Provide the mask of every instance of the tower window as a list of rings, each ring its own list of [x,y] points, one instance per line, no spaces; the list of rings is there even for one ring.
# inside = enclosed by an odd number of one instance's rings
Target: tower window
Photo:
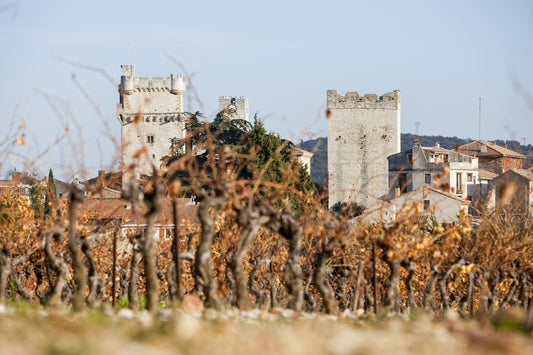
[[[149,135],[148,137],[147,135],[147,143],[149,143],[153,144],[154,142],[154,137],[153,135]]]

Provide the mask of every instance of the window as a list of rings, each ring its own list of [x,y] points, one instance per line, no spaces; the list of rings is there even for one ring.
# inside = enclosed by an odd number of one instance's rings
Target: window
[[[456,176],[456,190],[458,194],[462,193],[462,173],[457,173]]]
[[[399,176],[399,185],[401,193],[406,192],[407,192],[407,173],[401,173]]]
[[[154,137],[153,135],[149,135],[148,137],[147,135],[147,143],[153,144],[154,142]]]
[[[424,207],[423,205],[424,211],[428,211],[430,207],[430,200],[425,200],[423,201],[424,203]]]
[[[473,173],[467,173],[467,182],[472,182],[473,180]]]
[[[425,174],[425,182],[426,184],[430,184],[431,182],[431,174],[427,173],[429,174]]]

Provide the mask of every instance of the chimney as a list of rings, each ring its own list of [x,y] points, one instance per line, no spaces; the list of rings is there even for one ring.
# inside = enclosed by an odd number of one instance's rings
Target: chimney
[[[436,147],[439,148],[440,148],[440,142],[436,142]]]
[[[105,174],[105,170],[98,170],[98,177],[99,177]]]

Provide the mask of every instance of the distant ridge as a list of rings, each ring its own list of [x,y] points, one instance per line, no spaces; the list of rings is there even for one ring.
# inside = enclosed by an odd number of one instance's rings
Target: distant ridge
[[[328,172],[327,171],[328,162],[327,157],[327,136],[306,141],[302,141],[299,145],[300,148],[315,153],[311,160],[311,173],[313,182],[322,185],[327,185]],[[442,148],[453,150],[456,146],[465,144],[474,141],[474,139],[443,136],[431,136],[419,135],[408,133],[401,133],[401,151],[411,148],[414,139],[419,139],[421,146],[434,146],[438,142]],[[530,144],[526,146],[521,145],[518,141],[512,140],[493,140],[496,144],[501,145],[507,144],[507,148],[525,155],[524,168],[528,168],[533,166],[533,146]]]

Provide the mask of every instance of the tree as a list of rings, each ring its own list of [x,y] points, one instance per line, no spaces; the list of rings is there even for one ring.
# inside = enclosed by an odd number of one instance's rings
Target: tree
[[[46,191],[45,197],[44,208],[44,216],[51,216],[53,211],[57,204],[57,191],[54,177],[52,169],[50,167],[49,173]]]
[[[281,139],[278,134],[267,132],[263,122],[256,115],[252,126],[248,121],[237,119],[230,119],[224,112],[220,112],[211,123],[203,121],[203,117],[200,113],[190,114],[186,127],[188,134],[183,140],[171,139],[171,155],[165,159],[171,175],[170,180],[180,179],[184,186],[190,185],[190,179],[195,179],[199,171],[211,175],[216,168],[209,163],[209,154],[216,156],[214,164],[231,165],[237,179],[255,181],[255,186],[263,185],[261,195],[265,197],[272,197],[271,192],[284,190],[278,199],[286,199],[290,201],[292,210],[298,215],[303,211],[304,196],[317,195],[310,175],[305,167],[297,162],[290,151],[293,145],[290,141]],[[187,164],[181,164],[176,161],[188,154],[182,162],[187,161]],[[224,162],[215,162],[222,156],[226,157]]]
[[[42,208],[43,208],[41,200],[41,192],[39,187],[32,181],[30,183],[31,188],[30,189],[30,200],[31,206],[34,211],[37,218],[41,217]]]

